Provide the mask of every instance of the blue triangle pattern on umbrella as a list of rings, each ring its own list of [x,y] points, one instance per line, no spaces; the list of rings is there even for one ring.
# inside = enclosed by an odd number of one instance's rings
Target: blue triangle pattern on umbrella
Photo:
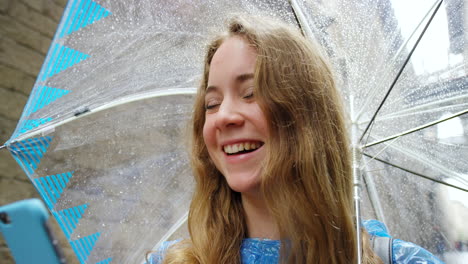
[[[77,256],[80,263],[85,264],[87,259],[100,235],[100,233],[99,232],[92,235],[81,238],[70,242],[72,248]]]
[[[34,179],[35,185],[48,207],[52,210],[72,177],[74,172],[73,171],[64,173],[61,174],[51,175]]]
[[[28,116],[33,113],[41,109],[46,106],[65,95],[69,93],[69,91],[67,90],[61,89],[45,86],[39,86],[34,90],[34,94],[31,97],[33,101],[28,104],[26,111],[26,116]]]
[[[69,3],[71,7],[66,18],[64,18],[64,22],[59,35],[60,38],[71,33],[89,25],[101,19],[110,15],[111,13],[103,7],[95,2],[90,0],[74,0]]]
[[[85,211],[88,206],[87,204],[82,204],[84,205],[81,205],[66,209],[57,212],[53,212],[53,214],[57,221],[60,226],[64,232],[68,240],[69,238],[70,240],[71,235],[77,226],[80,219],[82,218]]]
[[[107,264],[111,263],[112,259],[113,258],[110,258],[103,260],[96,263],[97,264]]]
[[[32,138],[20,141],[15,142],[10,145],[10,151],[15,159],[20,165],[22,168],[28,175],[32,175],[37,168],[42,158],[46,152],[49,147],[53,137],[45,136],[47,137]]]
[[[40,75],[38,79],[42,81],[80,62],[88,58],[89,55],[56,43],[52,47],[49,52],[50,59],[47,60],[46,64],[43,65]]]
[[[48,122],[52,121],[52,118],[50,117],[46,118],[41,118],[37,119],[25,120],[21,122],[21,129],[13,136],[15,137],[28,131],[39,126]]]

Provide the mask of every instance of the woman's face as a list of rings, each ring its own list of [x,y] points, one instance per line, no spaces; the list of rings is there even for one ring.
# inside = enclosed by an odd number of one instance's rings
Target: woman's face
[[[206,109],[203,133],[204,140],[211,158],[217,168],[225,177],[231,189],[235,191],[244,193],[258,191],[263,162],[266,156],[265,143],[268,138],[267,122],[264,115],[257,102],[254,93],[254,78],[255,64],[257,55],[255,49],[248,44],[243,38],[235,36],[226,39],[216,52],[213,57],[209,71],[208,84],[206,89],[205,104]]]

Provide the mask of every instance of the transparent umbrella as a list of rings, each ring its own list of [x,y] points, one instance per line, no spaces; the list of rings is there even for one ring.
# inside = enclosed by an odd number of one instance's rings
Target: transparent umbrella
[[[136,263],[144,261],[145,252],[167,239],[186,236],[185,223],[193,182],[188,164],[185,136],[193,97],[202,71],[204,46],[232,13],[264,14],[277,17],[300,28],[305,35],[321,43],[330,57],[346,104],[356,164],[355,169],[357,219],[376,218],[386,223],[394,236],[420,244],[441,256],[462,256],[452,252],[456,243],[467,239],[468,232],[462,221],[467,213],[468,166],[464,159],[468,153],[468,141],[464,132],[467,126],[468,95],[467,91],[465,31],[453,26],[465,17],[463,2],[378,0],[374,1],[270,1],[266,0],[166,1],[109,1],[71,0],[68,4],[23,114],[13,135],[5,145],[29,177],[61,227],[81,263]]]

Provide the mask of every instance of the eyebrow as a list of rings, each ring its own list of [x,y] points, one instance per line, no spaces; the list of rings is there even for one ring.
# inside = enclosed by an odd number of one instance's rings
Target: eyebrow
[[[245,74],[241,74],[236,77],[236,81],[239,82],[243,82],[254,78],[254,74],[252,73],[243,73]],[[215,86],[208,86],[205,91],[205,93],[208,93],[212,91],[217,89],[217,87]]]
[[[236,80],[240,82],[242,82],[247,80],[252,79],[254,78],[254,74],[252,73],[245,73],[247,74],[242,74],[236,77]]]

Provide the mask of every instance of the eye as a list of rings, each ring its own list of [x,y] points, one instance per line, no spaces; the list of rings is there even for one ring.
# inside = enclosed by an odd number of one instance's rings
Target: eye
[[[210,99],[206,100],[205,105],[205,110],[210,110],[214,109],[220,105],[221,103],[219,99],[213,98],[208,98]]]
[[[209,104],[205,105],[205,110],[210,110],[215,108],[220,105],[218,104]]]
[[[243,97],[245,99],[250,99],[254,97],[253,88],[252,86],[251,88],[247,89],[244,94]]]
[[[254,97],[254,96],[253,92],[251,92],[243,96],[244,99],[249,99]]]

